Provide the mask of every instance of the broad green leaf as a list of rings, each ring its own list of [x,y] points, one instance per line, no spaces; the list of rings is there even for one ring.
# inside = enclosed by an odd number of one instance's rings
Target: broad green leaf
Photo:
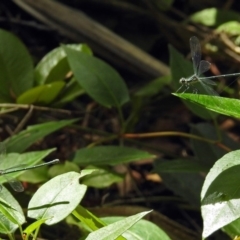
[[[104,167],[106,168],[98,168],[94,167],[95,170],[98,170],[87,176],[83,178],[81,182],[86,185],[89,186],[96,188],[104,188],[108,187],[114,183],[116,183],[124,180],[124,175],[120,174],[118,174],[110,169],[111,168]],[[92,168],[90,167],[89,167],[90,169]]]
[[[56,149],[47,149],[49,150],[37,151],[33,152],[29,152],[22,154],[14,153],[6,154],[6,157],[0,163],[0,169],[4,169],[3,170],[10,168],[15,168],[20,165],[19,169],[24,163],[24,167],[28,166],[27,167],[36,165],[38,163],[45,157],[55,150]],[[24,172],[25,171],[19,171],[21,172],[17,172],[9,174],[7,175],[11,178],[15,178]],[[2,183],[6,182],[6,178],[2,177],[0,179],[0,183]]]
[[[219,26],[216,30],[216,31],[221,33],[222,32],[226,33],[230,35],[240,35],[240,23],[237,21],[228,21],[230,22],[226,22]]]
[[[135,224],[142,218],[146,215],[152,211],[146,211],[123,219],[113,223],[98,230],[89,234],[86,240],[97,240],[95,239],[102,240],[111,240],[115,239],[120,236]]]
[[[5,140],[4,143],[6,145],[8,153],[9,152],[22,152],[24,151],[35,142],[51,133],[60,129],[77,121],[77,119],[70,119],[72,120],[68,120],[54,121],[45,123],[29,126],[28,126],[26,130],[24,130],[17,134]]]
[[[12,96],[17,97],[29,89],[33,86],[33,62],[30,55],[28,51],[21,41],[15,36],[11,33],[4,30],[0,29],[0,87],[1,85],[0,92],[0,101],[10,102],[14,100],[12,100]]]
[[[182,172],[205,172],[209,169],[200,162],[194,159],[188,160],[190,159],[178,159],[176,160],[166,161],[158,160],[154,162],[154,167],[153,171],[158,173],[167,172],[171,173]]]
[[[179,80],[183,77],[187,78],[188,77],[192,75],[193,75],[193,64],[188,61],[184,58],[182,54],[179,53],[176,49],[171,46],[169,46],[170,56],[170,63],[172,78],[172,83],[175,91],[176,91],[182,86],[180,85]],[[206,119],[210,119],[217,116],[214,115],[216,115],[197,105],[187,101],[184,101],[184,104],[195,114],[201,117]],[[204,92],[203,88],[200,84],[196,83],[197,87],[197,88],[200,92]],[[180,93],[187,89],[183,87],[179,90],[181,92],[178,94],[175,93],[174,95],[180,95]],[[195,91],[191,88],[190,87],[188,91],[192,92]],[[197,94],[193,94],[191,94],[196,96],[197,98]]]
[[[56,81],[63,80],[68,72],[70,71],[70,69],[65,52],[62,48],[63,47],[58,47],[50,52],[46,55],[44,57],[38,64],[35,69],[35,79],[38,85],[42,85],[47,83],[51,83]],[[90,49],[87,45],[83,44],[69,44],[65,46],[87,54],[92,55],[92,53]]]
[[[240,150],[236,150],[238,151],[233,151],[225,155],[217,161],[208,174],[205,180],[202,190],[201,194],[202,206],[201,208],[204,225],[203,233],[203,237],[206,237],[222,227],[234,221],[240,217],[240,213],[238,210],[240,207],[240,189],[239,187],[240,177],[239,173],[240,169]]]
[[[196,103],[195,106],[199,106],[197,104],[199,104],[203,106],[205,108],[210,110],[221,114],[238,118],[240,117],[240,100],[236,99],[226,98],[220,97],[216,97],[205,95],[197,94],[184,94],[186,93],[181,94],[177,94],[175,93],[174,95],[183,99]],[[221,103],[222,104],[217,105],[214,100],[214,98],[218,98]]]
[[[59,94],[61,92],[65,85],[65,82],[63,81],[55,81],[57,82],[49,83],[51,84],[42,85],[35,87],[25,92],[17,98],[17,103],[22,104],[36,104],[34,103],[40,104],[47,105],[54,101]]]
[[[204,166],[209,169],[212,167],[216,160],[220,158],[225,154],[226,154],[226,150],[222,148],[219,147],[218,144],[210,143],[193,139],[191,139],[191,143],[194,153],[194,154],[201,163]],[[203,138],[203,139],[217,141],[221,142],[221,144],[233,150],[239,149],[239,144],[231,139],[225,132],[223,132],[219,129],[207,123],[201,123],[197,124],[192,124],[191,127],[191,134],[193,134]]]
[[[134,225],[121,236],[125,237],[127,239],[145,240],[148,239],[171,240],[171,238],[160,228],[153,223],[149,221],[142,219]],[[124,220],[124,217],[105,217],[101,219],[108,224],[110,224],[116,222],[120,220]]]
[[[196,23],[198,23],[203,24],[203,25],[212,27],[217,26],[226,22],[233,21],[240,21],[240,17],[238,13],[234,11],[228,10],[223,10],[215,8],[209,8],[201,11],[197,12],[190,16],[190,20]]]
[[[43,219],[47,219],[45,223],[48,225],[52,225],[59,222],[69,215],[77,206],[80,202],[84,196],[87,189],[85,185],[79,183],[79,180],[82,175],[78,173],[74,172],[70,172],[57,176],[41,186],[33,196],[29,203],[28,208],[28,217],[33,218],[38,220]]]
[[[129,101],[129,95],[127,87],[124,81],[121,77],[113,68],[103,61],[99,59],[77,51],[69,48],[65,46],[63,46],[65,52],[66,52],[70,67],[73,72],[75,77],[84,90],[95,100],[101,104],[106,107],[115,107],[119,108],[124,104]]]
[[[0,203],[1,207],[0,214],[0,232],[6,234],[14,232],[18,227],[18,225],[21,225],[26,221],[21,207],[19,204],[11,194],[4,186],[1,190],[0,195]],[[5,210],[5,211],[2,210],[6,209]]]
[[[155,158],[156,156],[144,151],[133,148],[128,147],[108,146],[97,146],[99,147],[88,148],[84,148],[77,151],[72,161],[80,165],[115,165],[128,162],[131,162],[148,158]]]
[[[204,180],[200,173],[188,172],[169,172],[161,171],[161,169],[158,169],[158,172],[162,179],[163,179],[163,183],[167,186],[167,188],[174,192],[175,194],[180,196],[192,205],[192,206],[199,207],[200,203],[200,201],[199,197],[203,183]]]
[[[134,96],[141,97],[151,97],[155,95],[161,91],[163,87],[170,83],[171,77],[169,76],[163,76],[156,79],[155,79],[138,90],[134,95]]]

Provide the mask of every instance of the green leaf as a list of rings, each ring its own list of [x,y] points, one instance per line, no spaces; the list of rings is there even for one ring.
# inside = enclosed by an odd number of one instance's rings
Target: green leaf
[[[174,95],[183,99],[199,104],[203,107],[210,110],[221,114],[238,118],[240,117],[240,100],[236,99],[227,98],[219,97],[215,97],[206,95],[194,94],[184,94],[186,93],[180,94],[176,94],[176,93],[172,95]],[[219,100],[220,104],[217,105],[215,101],[214,102],[214,98],[220,99]],[[195,104],[195,106],[199,106],[197,105]]]
[[[239,173],[240,169],[240,150],[236,150],[238,151],[233,151],[225,155],[215,163],[211,170],[208,174],[206,178],[201,192],[202,206],[201,208],[204,225],[203,233],[203,237],[206,237],[222,227],[234,221],[240,217],[240,213],[238,210],[240,206],[240,190],[239,185],[240,177]]]
[[[37,221],[36,221],[29,225],[27,226],[29,227],[25,228],[23,232],[27,235],[26,236],[25,238],[27,239],[27,237],[31,234],[44,223],[46,223],[44,222],[48,219],[41,219]]]
[[[55,177],[56,176],[64,173],[73,171],[78,172],[80,172],[80,168],[74,163],[67,161],[65,161],[64,164],[60,164],[52,166],[49,170],[49,174],[51,177]]]
[[[157,6],[156,7],[160,10],[165,11],[169,10],[169,7],[170,9],[172,5],[174,1],[175,0],[153,0],[153,4]]]
[[[186,60],[183,56],[183,55],[179,53],[176,49],[171,46],[169,46],[170,56],[170,63],[172,78],[172,82],[173,86],[176,91],[182,86],[179,82],[179,80],[183,77],[188,77],[192,75],[193,75],[193,64]],[[199,106],[190,102],[184,101],[184,104],[195,114],[203,118],[208,119],[214,118],[216,114],[214,114]],[[200,92],[204,92],[204,90],[201,85],[196,83],[197,87]],[[188,88],[190,92],[193,92],[193,89]],[[197,98],[198,94],[191,94],[193,95]],[[183,94],[176,94],[176,93],[172,95],[185,95]],[[180,89],[183,91],[186,89]]]
[[[86,185],[89,186],[96,188],[104,188],[108,187],[114,183],[116,183],[124,180],[124,175],[116,173],[109,168],[105,167],[106,168],[96,168],[94,165],[94,168],[96,171],[91,174],[86,176],[87,177],[83,177],[81,182]],[[89,169],[93,168],[93,167],[89,167]]]
[[[89,211],[81,206],[80,204],[72,213],[73,215],[90,229],[94,231],[99,229],[107,225],[104,222]]]
[[[163,87],[170,83],[171,77],[169,76],[163,76],[156,79],[155,79],[138,90],[134,95],[134,96],[141,97],[151,97],[155,95],[160,92]]]
[[[24,151],[35,142],[40,139],[51,133],[60,129],[77,121],[79,119],[71,119],[73,120],[68,120],[54,121],[35,125],[29,126],[28,126],[26,130],[24,130],[17,134],[5,140],[4,143],[7,147],[8,152],[22,152]]]
[[[46,105],[50,104],[53,100],[54,101],[59,94],[61,92],[65,85],[65,82],[63,81],[57,81],[52,83],[35,87],[25,92],[17,98],[17,103],[22,104],[34,104],[36,103]]]
[[[0,232],[6,234],[12,233],[13,232],[21,225],[26,221],[21,207],[19,204],[11,194],[5,187],[2,187],[0,194],[0,203],[1,207],[0,214]]]
[[[85,90],[77,83],[75,78],[72,78],[72,79],[66,86],[64,90],[64,91],[61,92],[57,99],[52,105],[55,106],[61,106],[69,102],[70,102],[77,97],[85,93]]]
[[[152,211],[146,211],[123,219],[113,223],[98,230],[89,234],[86,240],[97,240],[95,239],[102,240],[110,240],[115,239],[120,236],[130,228],[142,218],[146,215]]]
[[[226,152],[226,151],[215,144],[197,140],[195,139],[191,139],[191,144],[193,148],[194,154],[201,163],[203,165],[207,168],[211,168],[217,159],[221,158]],[[239,144],[231,139],[226,133],[207,123],[201,123],[199,124],[191,124],[191,134],[193,134],[203,138],[215,141],[221,141],[221,145],[222,144],[233,150],[239,149]],[[221,137],[221,139],[218,138]]]
[[[50,178],[48,174],[48,166],[43,166],[43,167],[30,170],[27,171],[20,175],[18,178],[20,181],[25,182],[36,184],[37,183],[46,182]]]
[[[200,162],[193,159],[189,160],[185,159],[178,159],[176,160],[166,161],[158,160],[154,162],[154,167],[153,171],[159,173],[159,174],[163,172],[175,173],[178,172],[201,172],[199,171],[205,172],[209,169]]]
[[[97,146],[99,147],[88,148],[84,148],[77,151],[72,161],[80,165],[115,165],[123,163],[135,161],[148,158],[155,158],[156,156],[144,151],[133,148],[126,147],[110,146]]]
[[[223,32],[233,36],[236,35],[240,35],[240,23],[237,21],[229,21],[231,22],[226,22],[220,25],[216,30],[216,32],[221,32],[219,33]]]
[[[87,189],[85,185],[79,183],[79,180],[82,175],[78,173],[74,172],[70,172],[57,176],[41,186],[33,196],[29,203],[28,208],[28,217],[33,218],[38,220],[43,219],[47,219],[45,223],[48,225],[52,225],[59,222],[69,215],[77,206],[80,202],[84,196]]]
[[[129,101],[129,95],[127,87],[125,83],[119,74],[110,66],[103,61],[95,57],[89,56],[83,53],[78,52],[65,46],[63,46],[65,52],[66,52],[71,69],[73,72],[75,77],[79,83],[92,98],[101,104],[106,107],[113,107],[113,106],[118,108],[124,104]]]
[[[190,16],[190,20],[196,23],[198,23],[203,24],[203,25],[212,27],[217,26],[226,22],[233,21],[240,21],[240,18],[238,12],[233,11],[229,10],[223,10],[215,8],[209,8],[201,11],[197,12]]]
[[[171,240],[171,238],[161,229],[153,223],[149,221],[142,219],[134,225],[122,235],[127,239],[132,239],[141,240],[152,239],[167,240]],[[124,220],[126,218],[122,217],[105,217],[101,219],[108,224],[110,224],[116,222],[120,220]]]
[[[66,75],[70,70],[66,55],[62,47],[58,47],[50,52],[46,55],[44,57],[38,64],[35,69],[35,78],[38,85],[42,85],[48,83],[50,83],[64,79]],[[90,49],[87,45],[83,44],[69,44],[65,46],[87,54],[92,55],[92,53]]]
[[[6,169],[15,167],[23,165],[28,167],[36,165],[39,162],[45,157],[55,150],[56,149],[47,149],[49,150],[37,151],[33,152],[29,152],[22,154],[14,153],[6,154],[5,159],[2,159],[0,163],[0,169]],[[7,175],[11,178],[15,178],[24,172],[25,171],[20,171],[22,172],[15,172]],[[2,183],[6,182],[6,178],[2,178],[4,177],[0,178],[0,183]]]
[[[163,180],[164,184],[166,185],[168,189],[172,190],[175,194],[180,196],[192,205],[192,206],[199,207],[200,203],[200,201],[199,197],[203,183],[203,178],[199,173],[189,172],[169,172],[161,171],[161,169],[158,169],[158,172]]]
[[[18,96],[33,86],[33,63],[31,57],[28,52],[28,51],[21,41],[14,35],[4,30],[0,29],[0,87],[1,85],[0,92],[0,101],[11,102],[12,100],[12,96]]]
[[[238,219],[225,226],[222,228],[223,232],[227,233],[231,238],[232,239],[236,238],[235,237],[240,235],[240,218],[238,218]]]

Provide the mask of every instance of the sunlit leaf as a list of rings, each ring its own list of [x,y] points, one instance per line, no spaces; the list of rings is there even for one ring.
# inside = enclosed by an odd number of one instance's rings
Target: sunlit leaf
[[[238,210],[240,206],[240,189],[239,187],[240,177],[239,173],[240,169],[240,150],[236,150],[238,151],[233,151],[225,155],[217,161],[208,174],[206,178],[203,186],[201,195],[202,203],[202,208],[201,206],[203,220],[204,224],[203,237],[207,237],[208,236],[217,230],[239,218],[240,218],[240,214]]]
[[[240,100],[236,99],[225,98],[221,97],[215,97],[207,95],[195,94],[189,94],[185,93],[181,94],[177,94],[175,93],[176,96],[189,101],[196,103],[195,106],[198,104],[202,105],[202,109],[203,107],[210,110],[221,114],[238,118],[240,117]],[[217,105],[214,101],[213,98],[219,98],[221,103],[222,104]]]
[[[70,172],[57,176],[41,186],[33,196],[29,203],[28,208],[28,217],[33,218],[38,220],[43,219],[47,219],[45,223],[48,225],[51,225],[61,221],[71,213],[77,206],[80,202],[84,196],[87,189],[85,185],[79,183],[79,180],[82,175],[78,173],[74,172]]]
[[[11,194],[4,186],[1,190],[0,195],[0,202],[1,206],[0,215],[0,232],[6,234],[14,232],[18,227],[18,225],[22,225],[26,220],[21,207],[19,204]]]
[[[142,218],[151,211],[146,211],[123,219],[102,228],[94,232],[90,233],[86,239],[87,240],[97,240],[95,239],[102,240],[110,240],[115,239],[120,236],[130,228]]]

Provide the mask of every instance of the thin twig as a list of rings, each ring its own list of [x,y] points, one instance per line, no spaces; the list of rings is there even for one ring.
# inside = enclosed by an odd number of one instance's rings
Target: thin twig
[[[24,126],[31,116],[33,111],[33,105],[31,105],[28,111],[24,117],[20,122],[14,131],[13,134],[17,134]]]
[[[23,104],[7,103],[0,103],[0,108],[12,108],[15,110],[9,109],[8,109],[5,111],[0,112],[0,115],[6,113],[11,111],[9,110],[15,111],[21,109],[30,109],[32,106],[33,110],[46,111],[53,112],[57,112],[71,115],[72,113],[73,112],[68,110],[62,109],[58,109],[46,107],[30,105],[28,104]]]

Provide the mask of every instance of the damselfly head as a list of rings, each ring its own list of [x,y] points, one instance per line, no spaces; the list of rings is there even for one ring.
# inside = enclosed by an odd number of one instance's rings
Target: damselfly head
[[[179,81],[180,84],[185,84],[187,82],[186,78],[181,78]]]

